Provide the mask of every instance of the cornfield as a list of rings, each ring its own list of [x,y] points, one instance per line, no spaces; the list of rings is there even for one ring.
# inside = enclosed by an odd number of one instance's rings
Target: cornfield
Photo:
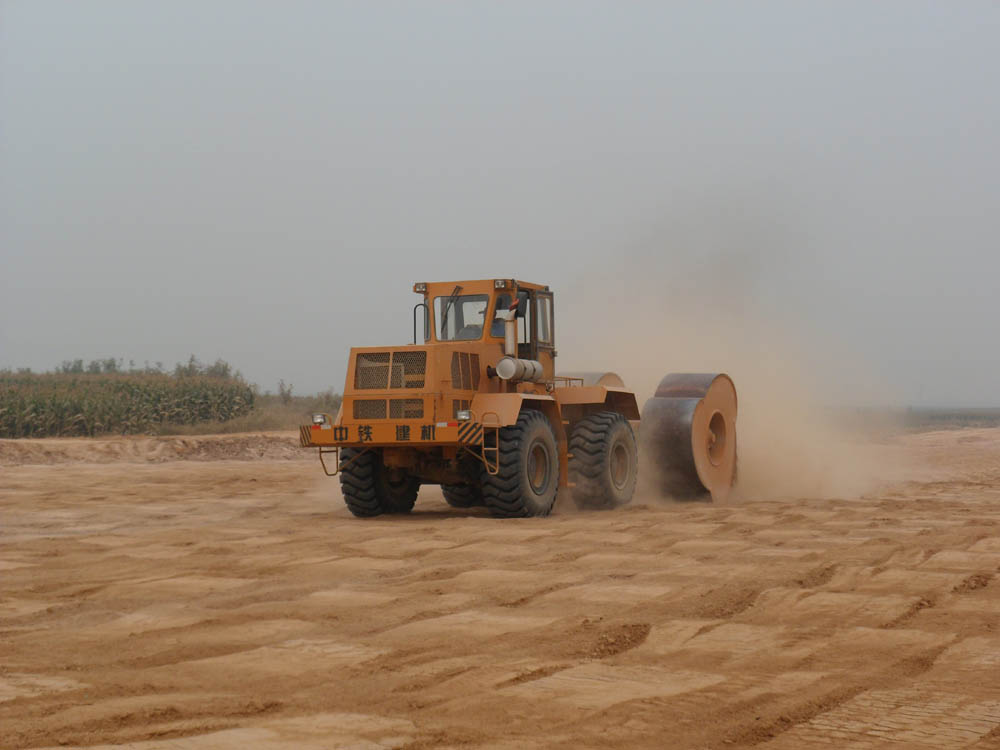
[[[0,437],[7,438],[58,436],[91,436],[110,433],[125,434],[148,433],[165,424],[191,424],[208,421],[220,422],[246,415],[254,406],[254,392],[242,380],[205,377],[178,377],[162,374],[25,374],[0,373]]]

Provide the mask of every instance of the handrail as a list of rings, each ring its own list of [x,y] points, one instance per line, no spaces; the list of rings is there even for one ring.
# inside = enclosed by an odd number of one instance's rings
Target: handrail
[[[417,309],[421,307],[425,308],[426,313],[425,318],[425,342],[426,340],[427,328],[429,317],[429,309],[426,302],[422,302],[415,305],[412,312],[413,322],[413,344],[417,345],[417,322],[416,313]]]

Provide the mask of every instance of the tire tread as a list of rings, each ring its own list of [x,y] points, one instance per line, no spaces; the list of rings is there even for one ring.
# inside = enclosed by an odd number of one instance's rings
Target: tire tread
[[[628,420],[621,413],[606,411],[589,415],[574,425],[568,449],[573,457],[569,463],[570,482],[574,484],[573,495],[575,503],[582,508],[610,508],[630,501],[632,493],[628,492],[627,498],[617,498],[610,482],[608,463],[610,456],[611,436],[618,425],[624,424],[632,441],[634,455],[636,455],[635,440]]]
[[[397,492],[379,483],[379,472],[382,468],[379,455],[370,450],[362,454],[361,449],[346,448],[341,451],[341,459],[339,472],[342,494],[346,505],[352,514],[358,517],[372,517],[387,513],[405,513],[410,511],[414,505],[419,488],[419,482],[413,481]]]
[[[535,423],[544,422],[551,431],[548,420],[541,411],[526,409],[520,413],[516,424],[499,429],[499,459],[498,472],[495,476],[483,471],[482,494],[484,503],[494,517],[507,518],[547,515],[551,509],[551,505],[540,513],[528,504],[522,494],[520,477],[521,467],[520,448],[522,437]],[[558,473],[558,455],[555,455],[556,464],[554,468]]]

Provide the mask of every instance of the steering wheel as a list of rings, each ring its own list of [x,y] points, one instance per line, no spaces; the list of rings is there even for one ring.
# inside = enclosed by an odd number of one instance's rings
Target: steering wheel
[[[470,324],[460,329],[456,334],[455,339],[458,340],[470,340],[479,339],[482,334],[482,325]]]

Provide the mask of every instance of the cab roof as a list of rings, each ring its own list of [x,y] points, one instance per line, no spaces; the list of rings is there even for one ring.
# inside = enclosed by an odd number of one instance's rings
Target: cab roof
[[[424,282],[428,294],[435,296],[442,293],[450,294],[456,286],[460,286],[463,292],[481,293],[498,289],[510,289],[516,287],[520,289],[540,291],[549,291],[548,285],[540,284],[513,279],[495,279]],[[504,282],[506,286],[500,287],[496,286],[496,282]],[[420,282],[414,285],[415,291]]]

